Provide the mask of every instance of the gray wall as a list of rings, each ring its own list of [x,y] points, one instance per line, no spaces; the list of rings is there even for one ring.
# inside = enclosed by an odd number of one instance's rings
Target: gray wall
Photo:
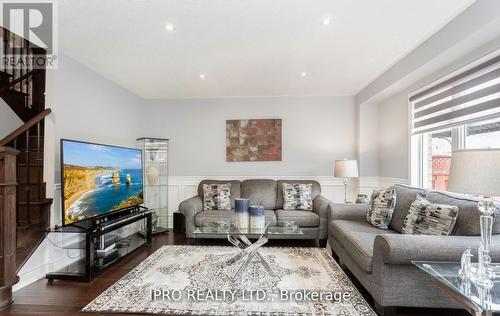
[[[46,134],[45,177],[47,181],[47,191],[49,195],[54,194],[53,214],[55,223],[59,221],[60,213],[60,193],[54,185],[60,183],[59,146],[59,139],[64,138],[126,146],[135,146],[135,141],[140,129],[140,124],[138,116],[142,99],[99,75],[65,54],[60,54],[58,69],[47,71],[47,94],[46,103],[53,111],[46,121]]]
[[[500,37],[480,47],[476,47],[459,58],[450,61],[439,70],[431,74],[424,79],[416,81],[410,86],[374,104],[366,105],[378,108],[379,121],[378,144],[378,164],[380,177],[386,177],[406,179],[410,180],[410,163],[409,159],[410,151],[410,142],[409,133],[410,128],[408,99],[408,95],[414,91],[456,70],[466,66],[472,62],[489,54],[495,51],[500,54]]]
[[[356,106],[357,126],[357,143],[356,141],[357,156],[359,167],[360,177],[377,177],[379,173],[378,156],[379,149],[378,146],[379,120],[378,119],[379,111],[378,107],[361,104]]]
[[[400,61],[393,66],[362,90],[355,97],[355,104],[359,110],[358,117],[369,118],[376,114],[378,123],[374,123],[368,119],[357,125],[359,137],[356,144],[358,156],[364,168],[363,172],[365,176],[374,174],[383,178],[409,179],[409,138],[408,95],[412,92],[441,78],[487,55],[500,49],[500,1],[494,0],[478,0],[461,14]],[[378,162],[374,163],[370,154],[374,132],[377,140]]]
[[[406,90],[381,103],[377,106],[378,110],[378,124],[379,128],[377,137],[378,143],[378,161],[379,175],[383,177],[408,179],[409,152],[408,100],[408,94]]]
[[[68,138],[93,142],[97,142],[129,146],[133,146],[140,129],[138,115],[142,99],[97,74],[81,64],[64,54],[59,54],[59,69],[47,71],[47,89],[46,101],[47,107],[53,110],[52,114],[46,118],[45,145],[45,157],[44,172],[47,185],[47,195],[54,198],[51,215],[51,225],[61,224],[61,206],[60,191],[55,184],[60,182],[59,167],[59,138]],[[20,282],[15,286],[16,290],[42,277],[48,272],[64,265],[70,260],[66,252],[56,247],[46,239],[42,243],[19,272]]]
[[[110,143],[120,145],[135,145],[135,138],[140,127],[140,123],[137,116],[139,112],[142,99],[112,82],[102,77],[83,65],[66,55],[62,54],[59,61],[59,68],[48,72],[47,103],[53,110],[57,138],[72,138],[89,141]]]
[[[180,176],[218,176],[222,175],[253,176],[295,175],[300,176],[333,176],[333,160],[354,157],[354,132],[355,132],[353,99],[348,97],[245,97],[239,98],[190,99],[178,99],[149,101],[141,108],[142,132],[145,136],[169,137],[171,141],[171,175]],[[229,119],[248,119],[251,118],[281,118],[283,122],[282,134],[283,160],[278,162],[226,162],[225,151],[225,121]]]
[[[19,118],[11,109],[5,102],[4,100],[0,98],[0,140],[6,136],[24,123]]]

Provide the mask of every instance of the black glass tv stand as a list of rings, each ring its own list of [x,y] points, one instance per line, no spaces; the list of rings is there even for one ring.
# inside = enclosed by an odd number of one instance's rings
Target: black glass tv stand
[[[55,262],[53,271],[46,274],[46,278],[50,281],[57,279],[91,282],[96,274],[105,269],[141,247],[151,243],[152,229],[152,212],[141,206],[137,206],[114,212],[113,218],[95,218],[69,225],[54,228],[47,231],[47,239],[60,251],[65,252],[65,259]]]

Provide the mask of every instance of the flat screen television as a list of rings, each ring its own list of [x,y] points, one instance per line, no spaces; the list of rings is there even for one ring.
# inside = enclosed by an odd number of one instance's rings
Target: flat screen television
[[[63,224],[67,225],[143,203],[143,184],[142,153],[141,149],[114,146],[61,139],[61,159]]]

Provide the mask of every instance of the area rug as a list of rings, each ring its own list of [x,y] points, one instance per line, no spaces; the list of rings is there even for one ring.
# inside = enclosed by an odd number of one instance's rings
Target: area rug
[[[346,275],[324,248],[302,248],[264,247],[259,251],[266,258],[274,273],[274,277],[265,269],[260,261],[255,259],[235,279],[231,278],[241,266],[244,260],[228,266],[225,262],[240,250],[232,247],[194,246],[163,246],[85,307],[82,311],[89,312],[194,315],[339,315],[345,316],[376,315]]]

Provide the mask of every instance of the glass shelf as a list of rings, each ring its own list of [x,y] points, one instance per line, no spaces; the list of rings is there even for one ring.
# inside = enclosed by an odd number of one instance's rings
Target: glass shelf
[[[137,139],[139,147],[143,150],[143,169],[144,177],[143,181],[144,191],[144,205],[153,211],[153,234],[161,232],[168,231],[169,225],[168,192],[168,174],[169,162],[168,158],[169,150],[169,139],[159,138],[142,137]]]

